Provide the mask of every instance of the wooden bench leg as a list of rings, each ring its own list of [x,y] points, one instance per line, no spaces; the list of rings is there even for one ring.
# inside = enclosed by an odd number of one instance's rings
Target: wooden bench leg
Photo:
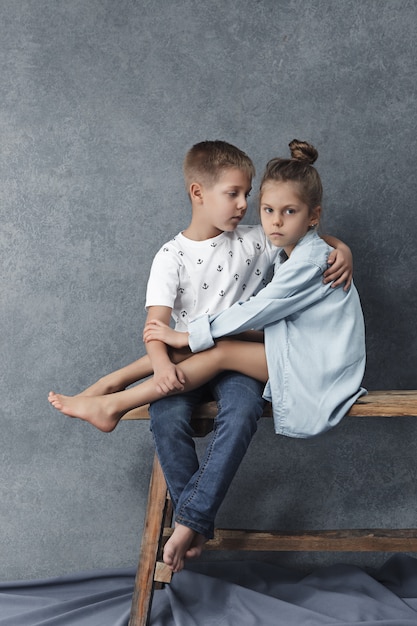
[[[148,495],[147,507],[139,559],[139,563],[136,575],[130,615],[129,626],[147,626],[149,622],[154,588],[154,579],[163,582],[170,582],[171,572],[163,563],[156,564],[162,547],[163,528],[167,524],[171,525],[172,515],[172,508],[168,496],[166,482],[158,459],[155,453],[152,473]]]

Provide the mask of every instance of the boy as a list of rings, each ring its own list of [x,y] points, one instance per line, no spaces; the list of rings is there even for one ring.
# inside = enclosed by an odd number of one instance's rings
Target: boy
[[[237,148],[223,141],[207,141],[194,145],[187,154],[184,163],[184,177],[192,208],[192,217],[189,226],[161,248],[155,257],[150,273],[146,301],[148,312],[147,320],[158,319],[168,324],[172,316],[177,330],[187,330],[188,321],[205,313],[214,314],[226,309],[237,301],[247,299],[265,285],[277,252],[268,242],[260,226],[240,226],[246,211],[254,167],[248,156]],[[253,379],[234,372],[227,372],[213,379],[206,387],[182,395],[165,397],[150,406],[151,426],[157,452],[171,496],[175,512],[175,530],[164,549],[164,560],[175,572],[183,568],[185,558],[199,556],[205,541],[213,536],[215,516],[257,428],[257,422],[263,411],[262,393],[264,385]],[[180,365],[171,362],[167,346],[158,340],[146,344],[149,359],[142,359],[102,379],[85,391],[82,398],[67,399],[64,406],[54,393],[49,399],[59,410],[89,421],[102,430],[111,431],[122,417],[120,413],[106,414],[101,405],[86,404],[86,397],[120,390],[149,373],[149,364],[154,372],[156,387],[163,393],[182,389],[184,380]],[[190,420],[193,408],[209,394],[216,398],[219,408],[212,437],[200,462],[196,454]],[[336,255],[334,251],[328,261],[334,268],[325,274],[326,283],[338,278],[335,285],[340,284],[349,272],[343,260],[334,265]],[[332,239],[329,244],[340,247],[345,245]],[[345,257],[349,259],[350,251],[345,247]]]

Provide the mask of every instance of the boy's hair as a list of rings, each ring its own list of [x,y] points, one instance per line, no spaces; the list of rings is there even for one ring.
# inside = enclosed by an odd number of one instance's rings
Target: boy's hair
[[[318,152],[312,145],[306,142],[295,139],[289,143],[291,154],[291,159],[275,158],[268,162],[260,185],[260,195],[265,184],[270,181],[281,182],[292,182],[296,184],[302,201],[307,205],[310,211],[321,204],[322,200],[323,190],[321,180],[317,171],[312,165],[318,157]]]
[[[188,193],[191,183],[195,182],[211,186],[216,183],[220,176],[225,170],[235,168],[244,171],[251,178],[255,176],[255,169],[252,161],[247,154],[236,147],[222,140],[215,140],[213,141],[205,141],[195,144],[187,153],[183,165],[183,170],[186,188]]]

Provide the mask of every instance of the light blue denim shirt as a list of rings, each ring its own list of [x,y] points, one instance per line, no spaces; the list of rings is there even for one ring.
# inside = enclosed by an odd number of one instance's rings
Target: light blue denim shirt
[[[275,433],[302,438],[318,435],[339,423],[356,399],[367,392],[361,387],[365,366],[365,335],[363,315],[357,291],[353,283],[348,292],[323,284],[323,273],[327,267],[328,256],[332,249],[313,230],[300,240],[287,260],[284,252],[277,263],[272,281],[255,296],[244,302],[239,302],[218,315],[199,317],[189,324],[189,343],[193,353],[212,347],[215,338],[254,329],[265,329],[265,347],[269,376],[264,392],[264,398],[272,402]]]

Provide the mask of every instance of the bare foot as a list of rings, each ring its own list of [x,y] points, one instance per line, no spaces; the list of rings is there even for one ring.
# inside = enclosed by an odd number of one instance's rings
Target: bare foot
[[[64,414],[73,417],[79,418],[90,423],[98,429],[104,432],[111,432],[117,425],[123,414],[113,411],[111,400],[111,396],[100,396],[92,397],[80,395],[76,396],[67,396],[50,392],[47,400],[58,410]]]
[[[188,559],[196,558],[200,556],[203,550],[204,544],[209,540],[205,536],[199,533],[196,533],[195,538],[192,543],[190,547],[185,554],[185,558]]]
[[[191,558],[198,555],[197,553],[198,549],[196,544],[197,538],[202,536],[197,533],[193,530],[181,524],[175,524],[175,528],[173,533],[165,545],[163,555],[164,562],[171,568],[173,572],[180,572],[184,567],[184,559],[187,558]],[[201,546],[199,554],[201,554],[203,543]],[[193,554],[188,557],[187,554],[193,552]],[[194,554],[194,550],[197,552]]]

